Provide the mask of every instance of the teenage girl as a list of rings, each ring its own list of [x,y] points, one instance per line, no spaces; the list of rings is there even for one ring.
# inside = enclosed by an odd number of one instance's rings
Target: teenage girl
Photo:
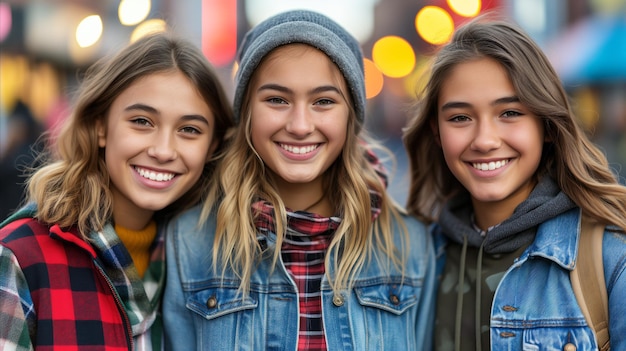
[[[173,350],[426,350],[430,348],[434,300],[434,252],[430,237],[421,222],[405,215],[392,202],[377,171],[378,161],[361,140],[365,111],[365,93],[362,55],[357,41],[335,22],[315,12],[293,11],[271,17],[248,32],[240,48],[234,107],[239,123],[234,139],[217,171],[218,181],[213,189],[213,199],[179,217],[168,228],[168,276],[164,307],[167,346]],[[201,228],[197,228],[198,215],[203,219]]]
[[[591,143],[579,126],[557,75],[537,44],[514,24],[480,18],[458,29],[449,43],[436,54],[430,75],[418,105],[418,111],[408,125],[404,139],[411,166],[411,187],[407,207],[413,214],[435,224],[441,278],[438,291],[435,336],[435,350],[597,350],[597,342],[576,300],[569,274],[576,264],[582,213],[604,225],[603,256],[609,312],[609,329],[612,349],[626,349],[626,235],[626,188],[620,185],[601,151]]]
[[[87,73],[77,97],[75,107],[55,145],[55,153],[45,165],[34,172],[28,181],[28,204],[2,224],[0,232],[0,350],[61,350],[73,349],[106,350],[159,350],[162,346],[162,325],[160,309],[165,274],[163,224],[168,217],[199,201],[212,172],[212,157],[219,152],[226,132],[234,123],[227,98],[213,69],[197,47],[167,34],[158,34],[138,40],[115,55],[96,64]]]

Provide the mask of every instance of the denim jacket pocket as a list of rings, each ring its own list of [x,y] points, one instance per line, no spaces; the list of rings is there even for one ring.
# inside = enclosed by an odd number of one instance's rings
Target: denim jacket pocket
[[[244,298],[237,288],[212,288],[194,292],[188,297],[186,306],[192,311],[209,320],[225,315],[239,311],[257,308],[259,302],[250,296]]]
[[[397,315],[403,314],[406,311],[417,304],[420,293],[419,288],[411,285],[389,284],[374,285],[357,287],[353,288],[360,305],[377,308]]]

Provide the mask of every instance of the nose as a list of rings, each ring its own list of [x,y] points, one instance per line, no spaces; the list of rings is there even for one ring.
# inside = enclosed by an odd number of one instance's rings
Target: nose
[[[289,119],[286,126],[286,131],[294,135],[302,137],[311,134],[314,130],[314,124],[312,120],[311,112],[306,106],[302,105],[295,105],[290,112]]]
[[[163,163],[176,159],[178,155],[177,154],[176,147],[175,138],[167,133],[157,133],[154,138],[151,145],[148,149],[148,155],[153,158],[155,158],[158,162]]]
[[[499,148],[501,145],[501,140],[498,128],[495,122],[491,119],[481,119],[476,128],[476,132],[473,140],[471,144],[471,149],[477,151],[483,152],[487,152]]]

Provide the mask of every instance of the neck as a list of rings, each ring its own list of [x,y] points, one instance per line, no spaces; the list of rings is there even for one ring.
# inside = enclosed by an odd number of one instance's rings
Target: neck
[[[307,183],[298,183],[278,182],[278,193],[286,207],[294,211],[303,211],[320,214],[321,215],[327,217],[332,215],[332,207],[329,200],[324,191],[321,179],[316,179],[315,181]]]

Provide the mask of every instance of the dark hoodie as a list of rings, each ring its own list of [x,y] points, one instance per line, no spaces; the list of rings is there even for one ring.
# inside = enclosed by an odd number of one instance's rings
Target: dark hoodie
[[[437,323],[435,329],[435,351],[454,350],[489,350],[489,324],[491,308],[495,290],[506,271],[534,239],[538,226],[545,221],[577,206],[560,190],[554,180],[547,176],[542,178],[526,200],[519,205],[510,217],[498,225],[489,229],[486,235],[482,236],[473,223],[472,218],[473,211],[469,195],[465,194],[450,201],[442,211],[438,223],[443,235],[449,240],[446,249],[446,260],[437,300]],[[461,341],[455,346],[454,339]],[[457,289],[460,284],[462,289]]]

